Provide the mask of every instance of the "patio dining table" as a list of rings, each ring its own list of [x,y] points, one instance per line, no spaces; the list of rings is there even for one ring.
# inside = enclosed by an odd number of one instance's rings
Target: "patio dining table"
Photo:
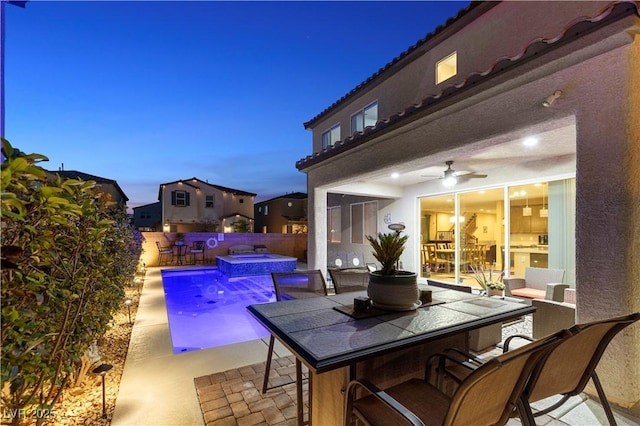
[[[362,314],[353,312],[354,297],[365,296],[367,292],[354,292],[317,298],[292,300],[247,306],[248,311],[302,363],[309,368],[310,424],[327,425],[341,424],[344,411],[344,391],[349,381],[358,378],[365,378],[383,388],[424,374],[424,364],[428,355],[450,347],[468,350],[468,335],[470,331],[516,318],[534,311],[533,307],[514,302],[430,286],[420,286],[432,291],[432,301],[413,311],[398,312],[375,310]]]

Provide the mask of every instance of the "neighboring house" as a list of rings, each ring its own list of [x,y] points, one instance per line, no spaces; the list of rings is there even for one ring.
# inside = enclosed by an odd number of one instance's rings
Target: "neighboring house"
[[[112,201],[120,204],[126,206],[128,198],[115,180],[105,178],[78,171],[66,170],[60,170],[56,171],[46,171],[51,176],[58,175],[63,178],[80,180],[85,181],[96,181],[95,190],[106,193],[110,195]]]
[[[403,223],[409,240],[401,261],[405,269],[418,272],[423,266],[421,243],[448,239],[456,248],[451,276],[457,279],[463,262],[461,242],[492,246],[492,264],[509,274],[524,261],[565,269],[565,282],[577,290],[577,320],[582,322],[640,311],[637,284],[640,280],[640,263],[636,261],[640,242],[640,47],[638,2],[475,2],[394,59],[304,125],[313,132],[312,154],[296,163],[298,169],[307,174],[309,194],[308,268],[327,270],[328,251],[355,243],[370,257],[370,249],[362,239],[363,232],[388,231],[388,224]],[[626,408],[640,402],[640,364],[634,362],[640,349],[640,328],[616,339],[598,369],[609,399]],[[446,166],[453,159],[451,170],[464,171],[453,186],[443,186]],[[540,248],[523,250],[521,240]]]
[[[307,233],[307,193],[294,192],[260,202],[255,204],[254,210],[255,226],[255,232],[260,233]]]
[[[160,202],[159,202],[149,204],[136,207],[133,208],[133,227],[139,231],[154,232],[162,232],[162,207]]]
[[[248,192],[207,183],[195,178],[182,180],[161,184],[158,197],[161,207],[161,212],[163,231],[168,232],[253,232],[253,207],[256,194]]]

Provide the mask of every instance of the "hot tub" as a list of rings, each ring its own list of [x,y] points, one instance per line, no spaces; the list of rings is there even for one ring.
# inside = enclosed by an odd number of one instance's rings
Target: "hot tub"
[[[273,272],[290,272],[296,270],[297,260],[295,257],[290,257],[282,255],[267,253],[247,253],[245,254],[236,254],[221,256],[216,256],[218,269],[228,277],[232,277],[256,275],[267,275]]]

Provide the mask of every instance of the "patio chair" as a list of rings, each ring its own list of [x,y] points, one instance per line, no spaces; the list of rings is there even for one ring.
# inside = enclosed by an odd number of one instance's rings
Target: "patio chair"
[[[311,270],[307,271],[281,272],[271,272],[277,301],[281,301],[302,298],[306,298],[326,296],[327,292],[326,282],[320,270]],[[298,419],[302,419],[303,402],[302,399],[302,366],[300,360],[296,358],[295,363]],[[275,339],[272,334],[270,337],[267,360],[266,361],[262,393],[266,393],[270,389],[285,385],[286,383],[271,387],[268,386],[269,382],[270,368],[274,349]]]
[[[533,299],[542,299],[559,301],[563,300],[564,289],[568,288],[568,285],[562,283],[564,276],[564,270],[532,267],[525,267],[525,278],[504,278],[506,296]]]
[[[336,294],[366,290],[369,278],[368,269],[360,268],[349,268],[345,269],[329,269],[328,271]]]
[[[582,393],[590,379],[594,384],[601,404],[605,412],[610,425],[616,424],[612,411],[603,388],[595,370],[604,352],[612,339],[625,328],[640,319],[640,311],[629,315],[577,325],[569,329],[572,335],[552,350],[545,362],[540,365],[532,376],[532,380],[527,385],[523,394],[523,404],[529,423],[535,424],[535,417],[551,412],[561,406],[571,397]],[[545,408],[533,413],[530,404],[555,395],[563,395],[560,400]],[[524,336],[512,336],[505,341],[504,351],[508,351],[511,339]]]
[[[628,315],[574,326],[568,329],[569,336],[552,349],[547,356],[534,370],[523,392],[520,412],[524,424],[535,424],[535,417],[551,412],[561,406],[571,397],[583,392],[589,380],[593,381],[601,404],[611,425],[615,425],[614,416],[595,370],[603,353],[611,340],[623,329],[640,319],[640,312]],[[445,366],[441,364],[437,370],[441,376],[446,376],[460,383],[470,371],[461,368],[454,364]],[[483,360],[458,350],[448,350],[448,356],[463,362],[469,368],[476,368],[484,363]],[[556,395],[563,395],[558,401],[549,406],[534,413],[530,404]],[[524,339],[528,341],[537,341],[527,336],[515,335],[505,339],[503,350],[507,353],[511,344],[514,339]]]
[[[159,265],[162,266],[164,260],[166,265],[167,263],[167,259],[173,260],[174,253],[172,247],[170,246],[165,246],[161,245],[159,241],[156,241],[156,245],[158,249],[159,257]]]
[[[540,359],[566,335],[565,331],[488,360],[477,368],[472,370],[460,383],[451,396],[446,394],[429,382],[428,369],[424,380],[414,378],[383,391],[365,380],[354,380],[347,386],[344,425],[351,425],[354,415],[366,425],[402,425],[406,424],[419,425],[504,425],[517,405],[529,375]],[[365,396],[355,400],[356,390],[361,390]]]
[[[194,241],[191,248],[190,249],[191,263],[196,264],[199,256],[202,263],[203,265],[204,263],[205,247],[205,243],[206,242],[198,240],[200,241]]]

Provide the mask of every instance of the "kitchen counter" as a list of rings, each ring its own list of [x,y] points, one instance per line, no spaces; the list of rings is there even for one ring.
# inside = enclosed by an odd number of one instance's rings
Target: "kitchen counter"
[[[509,250],[513,253],[548,253],[548,247],[546,246],[527,246],[529,247],[523,246],[511,246]]]
[[[535,245],[533,246],[510,246],[511,258],[513,262],[513,276],[518,277],[524,277],[526,267],[535,267],[548,268],[548,246],[539,246]]]

